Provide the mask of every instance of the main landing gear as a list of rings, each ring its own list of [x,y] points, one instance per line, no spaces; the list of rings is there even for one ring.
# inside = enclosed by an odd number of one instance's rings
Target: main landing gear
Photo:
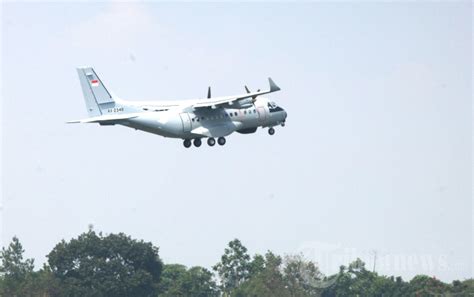
[[[200,147],[202,143],[202,142],[200,138],[197,138],[193,140],[189,139],[185,139],[183,142],[183,146],[186,148],[192,147],[191,146],[193,143],[195,147]],[[207,144],[212,147],[213,146],[216,144],[216,140],[213,138],[211,137],[207,139]],[[222,146],[225,145],[226,141],[227,140],[223,137],[219,137],[217,140],[217,143]]]
[[[210,147],[211,145],[211,147],[215,145],[216,142],[214,138],[208,138],[207,142]]]
[[[218,140],[218,144],[222,146],[226,143],[226,139],[223,137],[219,137]]]
[[[268,134],[270,135],[274,135],[275,133],[275,129],[272,127],[271,126],[268,130]]]
[[[195,147],[200,147],[202,143],[201,140],[202,139],[197,138],[195,139],[194,139],[193,143]]]

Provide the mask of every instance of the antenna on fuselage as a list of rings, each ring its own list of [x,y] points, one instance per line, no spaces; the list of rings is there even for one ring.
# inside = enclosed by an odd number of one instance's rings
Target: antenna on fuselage
[[[209,85],[208,89],[207,98],[210,99],[211,97],[211,88]]]

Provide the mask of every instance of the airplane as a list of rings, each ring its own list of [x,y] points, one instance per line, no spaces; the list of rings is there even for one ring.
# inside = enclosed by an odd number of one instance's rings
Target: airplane
[[[66,123],[97,123],[104,126],[111,125],[120,125],[144,131],[166,137],[182,139],[185,148],[201,146],[203,138],[207,138],[208,145],[212,147],[217,143],[222,146],[227,142],[225,137],[234,132],[245,134],[255,133],[258,127],[268,128],[268,135],[274,135],[275,131],[274,127],[279,125],[284,126],[287,116],[287,112],[271,100],[260,96],[281,90],[269,77],[269,90],[252,92],[245,86],[246,93],[239,95],[211,98],[211,87],[208,88],[207,98],[176,101],[126,101],[109,92],[92,67],[79,67],[77,70],[89,118],[71,121]]]

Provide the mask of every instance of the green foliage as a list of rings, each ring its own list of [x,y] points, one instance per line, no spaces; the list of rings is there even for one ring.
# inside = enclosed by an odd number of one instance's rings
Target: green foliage
[[[247,250],[238,239],[234,239],[233,241],[229,242],[228,246],[225,250],[224,254],[221,258],[221,261],[214,266],[213,270],[217,272],[218,276],[220,277],[221,283],[222,288],[225,293],[230,293],[233,289],[237,287],[242,283],[249,278],[251,266],[250,261],[250,257],[247,252]]]
[[[190,296],[197,297],[218,296],[217,284],[214,282],[212,273],[207,269],[200,267],[192,267],[188,271],[184,265],[176,264],[169,264],[164,266],[159,287],[159,296],[168,297]]]
[[[453,292],[459,294],[456,296],[461,296],[460,292],[464,294],[464,296],[474,296],[474,279],[469,279],[462,282],[458,281],[453,281]]]
[[[186,266],[179,264],[167,264],[163,266],[163,270],[161,275],[161,279],[159,285],[159,296],[182,296],[181,287],[178,283],[183,278],[187,271]]]
[[[150,243],[134,240],[122,233],[103,236],[91,230],[89,232],[81,234],[77,239],[73,239],[69,242],[61,241],[48,256],[48,261],[53,273],[59,280],[66,296],[112,296],[116,297],[127,296],[156,296],[156,284],[158,283],[162,268],[162,264],[158,254],[158,249]]]
[[[365,268],[365,264],[361,259],[357,259],[346,267],[341,265],[339,273],[328,278],[327,277],[328,283],[334,283],[323,290],[322,297],[348,296],[365,296],[370,297],[391,296],[395,297],[400,296],[408,296],[407,285],[400,277],[395,278],[393,277],[378,276],[378,274],[370,271]]]
[[[27,279],[27,280],[21,290],[17,291],[18,296],[29,297],[58,297],[63,295],[60,284],[58,279],[55,278],[48,266],[45,265],[42,269],[37,272],[32,272]]]
[[[435,295],[439,295],[445,292],[448,292],[449,286],[438,280],[436,278],[424,275],[418,275],[413,278],[410,282],[409,294],[419,297],[429,297]]]
[[[305,260],[302,255],[291,255],[284,258],[284,267],[283,272],[286,285],[292,296],[320,296],[323,284],[322,281],[323,276],[315,262]]]
[[[10,279],[14,279],[19,280],[23,279],[34,270],[34,259],[27,259],[23,260],[23,254],[25,251],[22,246],[17,237],[15,236],[12,240],[7,249],[3,248],[1,252],[0,257],[2,264],[0,268],[0,272],[6,277]]]
[[[286,288],[282,273],[280,271],[280,267],[282,263],[282,258],[269,251],[266,253],[263,264],[261,262],[262,256],[255,256],[253,265],[255,267],[259,267],[258,273],[252,274],[250,279],[245,282],[239,287],[234,290],[231,295],[237,297],[269,296],[282,297],[291,296],[290,291]]]
[[[2,296],[15,296],[24,291],[31,279],[33,273],[34,265],[33,259],[23,259],[23,253],[25,252],[18,238],[15,236],[7,248],[2,248],[0,255],[1,262],[0,271],[3,277],[0,288],[0,292]]]
[[[301,255],[290,255],[283,258],[269,251],[264,255],[255,255],[251,258],[242,243],[236,239],[230,242],[219,262],[213,267],[219,279],[220,290],[215,281],[213,273],[202,267],[188,267],[178,264],[163,265],[158,256],[158,249],[150,243],[134,240],[123,234],[112,234],[105,237],[91,230],[70,241],[60,241],[48,256],[49,266],[45,264],[41,270],[34,271],[33,259],[23,259],[24,249],[16,236],[10,244],[0,252],[0,296],[11,297],[121,297],[125,296],[196,297],[271,297],[344,297],[348,296],[373,297],[400,297],[411,296],[415,297],[442,296],[474,296],[474,280],[454,281],[450,284],[444,283],[431,276],[419,275],[407,282],[400,277],[381,276],[366,269],[365,263],[358,258],[347,266],[341,266],[339,273],[326,277],[320,272],[317,264],[307,260]]]
[[[321,291],[320,284],[322,276],[315,263],[305,260],[301,255],[291,256],[286,256],[284,260],[279,256],[274,254],[269,250],[264,257],[260,255],[255,255],[250,265],[252,273],[250,275],[249,279],[237,288],[232,291],[231,296],[277,296],[284,297],[289,296],[293,297],[314,296],[320,296]]]

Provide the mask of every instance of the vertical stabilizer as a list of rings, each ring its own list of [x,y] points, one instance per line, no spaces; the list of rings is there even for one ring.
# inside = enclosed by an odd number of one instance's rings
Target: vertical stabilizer
[[[85,101],[87,109],[89,116],[97,116],[102,114],[102,109],[107,108],[114,105],[115,102],[113,98],[98,76],[97,75],[92,67],[78,67],[77,70],[79,77]]]

